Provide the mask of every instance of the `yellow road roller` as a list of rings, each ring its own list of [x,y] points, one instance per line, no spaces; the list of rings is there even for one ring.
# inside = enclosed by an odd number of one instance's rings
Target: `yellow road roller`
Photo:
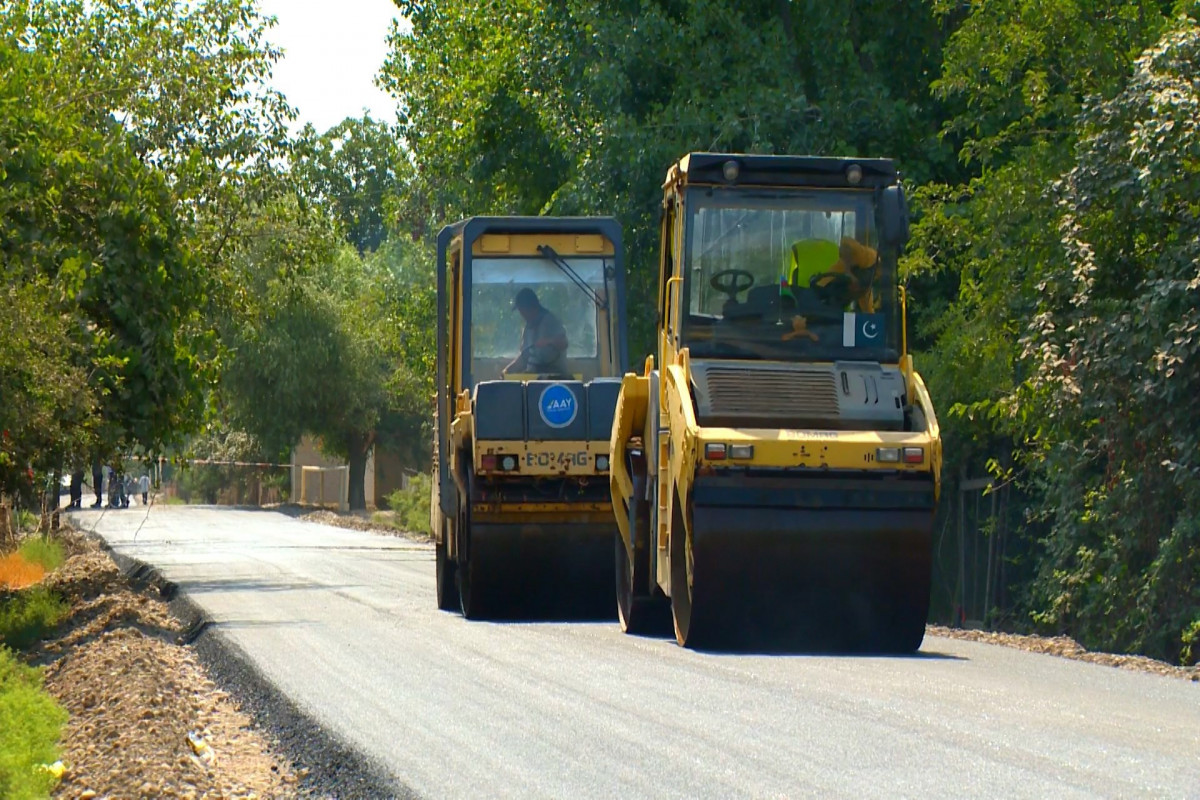
[[[587,607],[597,597],[610,609],[613,579],[612,539],[617,534],[608,487],[610,426],[627,361],[621,229],[612,217],[474,217],[443,228],[437,244],[437,388],[431,512],[431,525],[436,545],[437,605],[442,610],[459,610],[468,618],[543,615]]]
[[[657,357],[647,358],[643,374],[624,375],[612,430],[610,488],[620,534],[615,538],[618,616],[625,632],[647,631],[665,617],[681,646],[905,653],[917,650],[923,640],[931,586],[931,532],[940,489],[941,439],[932,401],[907,349],[904,293],[897,280],[897,258],[908,238],[908,209],[895,165],[886,159],[691,153],[670,167],[663,187]]]

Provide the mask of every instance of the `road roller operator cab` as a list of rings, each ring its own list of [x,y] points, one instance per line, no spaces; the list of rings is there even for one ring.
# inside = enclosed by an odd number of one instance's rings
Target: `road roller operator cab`
[[[781,643],[810,649],[912,651],[922,642],[930,591],[931,531],[940,482],[941,440],[932,402],[907,350],[903,292],[897,281],[897,259],[908,237],[907,211],[896,168],[890,160],[693,153],[669,168],[662,204],[658,359],[649,358],[643,375],[625,375],[613,430],[611,490],[620,533],[616,548],[618,613],[626,631],[645,629],[657,619],[672,621],[680,645]]]
[[[594,592],[610,598],[613,576],[611,541],[616,529],[608,491],[609,445],[612,417],[627,359],[624,320],[624,284],[620,227],[610,218],[488,217],[468,219],[442,229],[438,239],[437,397],[431,517],[436,546],[438,606],[474,617],[548,612],[539,604]]]

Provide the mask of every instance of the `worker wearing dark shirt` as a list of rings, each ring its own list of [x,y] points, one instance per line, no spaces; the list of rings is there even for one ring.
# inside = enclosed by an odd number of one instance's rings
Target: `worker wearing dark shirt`
[[[524,288],[519,291],[513,301],[513,307],[518,310],[525,321],[521,339],[521,353],[505,368],[503,372],[524,372],[561,375],[567,373],[566,352],[568,343],[565,329],[560,320],[551,312],[543,307],[532,289]]]

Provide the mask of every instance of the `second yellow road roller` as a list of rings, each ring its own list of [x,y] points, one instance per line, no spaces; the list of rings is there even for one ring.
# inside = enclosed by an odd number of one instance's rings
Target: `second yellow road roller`
[[[941,438],[932,400],[908,350],[904,293],[897,279],[897,259],[908,237],[908,214],[898,171],[888,159],[691,153],[670,167],[663,187],[657,352],[641,373],[624,376],[612,431],[610,489],[620,533],[615,537],[617,606],[622,627],[629,632],[650,629],[665,615],[680,645],[906,653],[921,647],[931,589],[931,533],[940,490]]]
[[[436,550],[437,605],[444,610],[459,610],[469,618],[554,615],[565,609],[587,609],[594,598],[610,601],[614,577],[611,543],[616,530],[608,487],[610,426],[627,361],[621,231],[615,219],[604,217],[474,217],[443,228],[438,238],[437,396],[431,514]]]

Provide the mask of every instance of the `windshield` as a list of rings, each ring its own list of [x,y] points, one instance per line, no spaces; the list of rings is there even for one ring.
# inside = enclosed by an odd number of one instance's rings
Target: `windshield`
[[[566,373],[586,380],[601,374],[602,356],[608,352],[607,314],[602,315],[595,302],[565,273],[549,259],[537,256],[473,258],[471,269],[471,383],[502,378],[502,370],[512,362],[522,350],[526,321],[514,306],[514,298],[524,289],[532,290],[542,308],[552,316],[551,327],[556,319],[565,331],[567,346],[562,364]],[[604,269],[610,260],[600,257],[571,257],[562,258],[586,285],[607,304],[609,295]],[[535,366],[519,365],[514,374],[525,376],[541,372]]]
[[[694,189],[689,193],[685,261],[685,307],[683,315],[682,340],[695,357],[759,358],[777,360],[890,360],[898,357],[899,339],[894,261],[879,256],[873,198],[871,191],[752,191],[733,189]]]

